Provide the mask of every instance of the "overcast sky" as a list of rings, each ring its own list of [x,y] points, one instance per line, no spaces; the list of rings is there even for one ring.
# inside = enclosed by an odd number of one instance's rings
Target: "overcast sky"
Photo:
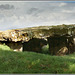
[[[43,25],[42,26],[48,25],[46,26],[50,25],[54,25],[65,24],[75,24],[75,4],[74,0],[73,2],[63,2],[65,1],[61,2],[56,2],[52,1],[54,2],[48,1],[40,1],[42,2],[37,1],[33,2],[35,1],[27,1],[29,2],[25,1],[21,2],[15,1],[11,1],[13,2],[7,1],[9,2],[0,1],[0,30],[6,30],[10,29],[23,28],[28,27],[39,26]]]

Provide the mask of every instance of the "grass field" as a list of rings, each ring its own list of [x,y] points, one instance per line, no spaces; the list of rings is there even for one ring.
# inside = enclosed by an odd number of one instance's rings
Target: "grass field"
[[[37,74],[74,74],[75,72],[75,53],[73,54],[68,55],[64,56],[51,56],[48,54],[44,54],[32,52],[26,52],[28,51],[22,52],[15,52],[10,49],[10,48],[5,45],[0,45],[0,74],[19,74],[17,73],[24,74],[34,74],[32,73]]]

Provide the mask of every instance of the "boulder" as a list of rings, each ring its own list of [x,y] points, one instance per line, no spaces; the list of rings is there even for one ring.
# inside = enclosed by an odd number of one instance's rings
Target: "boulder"
[[[58,56],[62,56],[67,54],[68,52],[68,48],[66,47],[64,47],[60,49],[56,54]]]

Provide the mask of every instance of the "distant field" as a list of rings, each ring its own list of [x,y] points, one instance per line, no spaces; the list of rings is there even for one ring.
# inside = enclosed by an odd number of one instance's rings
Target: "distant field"
[[[26,74],[34,74],[32,73],[36,74],[34,73],[39,74],[74,74],[75,72],[75,53],[73,54],[72,54],[65,56],[51,56],[48,54],[44,54],[32,52],[26,52],[28,51],[24,52],[15,52],[10,49],[10,48],[5,45],[0,45],[0,73],[3,74],[7,74],[5,73],[9,74],[7,73],[14,74],[18,74],[16,73],[24,74],[28,73]]]

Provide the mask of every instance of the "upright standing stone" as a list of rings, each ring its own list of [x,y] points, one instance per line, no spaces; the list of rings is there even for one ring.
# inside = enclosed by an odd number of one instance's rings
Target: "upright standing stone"
[[[53,37],[48,37],[49,49],[51,55],[56,55],[56,54],[61,48],[66,46],[67,42],[67,41],[66,37],[62,36],[51,36]]]

